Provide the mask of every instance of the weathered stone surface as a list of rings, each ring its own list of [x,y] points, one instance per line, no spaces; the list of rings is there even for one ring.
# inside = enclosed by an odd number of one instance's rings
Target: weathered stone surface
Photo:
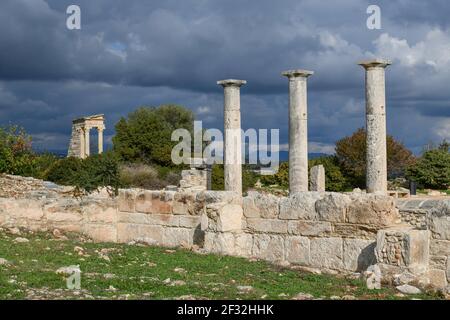
[[[325,192],[326,182],[325,170],[323,165],[316,165],[310,169],[310,190],[313,191],[321,192]]]
[[[131,241],[141,241],[155,244],[162,243],[163,239],[163,232],[164,228],[162,226],[148,225],[137,224],[127,223],[117,223],[117,241],[121,243],[127,243]]]
[[[332,235],[337,237],[354,238],[367,239],[371,239],[376,240],[377,232],[378,232],[378,228],[374,226],[356,224],[342,223],[333,223],[333,230]]]
[[[346,270],[357,271],[362,271],[367,269],[371,265],[376,263],[375,251],[376,243],[377,242],[369,240],[353,239],[343,239],[343,255],[344,267]]]
[[[136,191],[131,189],[127,189],[125,190],[121,189],[119,190],[118,203],[118,207],[119,211],[128,212],[135,212]]]
[[[400,222],[401,218],[398,211],[395,206],[394,199],[391,197],[380,195],[372,195],[368,194],[363,196],[352,194],[352,200],[348,208],[347,217],[347,222],[351,223],[373,225],[381,227],[393,225]]]
[[[315,267],[322,267],[332,269],[344,269],[343,258],[343,240],[340,238],[312,238],[311,241],[311,265]]]
[[[177,247],[182,246],[186,247],[192,245],[193,241],[193,232],[191,232],[191,230],[183,228],[164,228],[163,230],[162,245],[170,247]]]
[[[273,261],[281,261],[285,260],[284,251],[284,238],[281,236],[261,234],[255,234],[254,237],[253,248],[252,255],[266,260]]]
[[[447,266],[446,273],[448,282],[450,283],[450,256],[448,256],[447,259]]]
[[[430,229],[432,233],[434,238],[444,240],[450,240],[450,200],[445,201],[439,201],[435,207],[431,208],[427,215],[427,222]]]
[[[278,217],[279,213],[279,206],[280,198],[273,195],[267,194],[263,194],[256,192],[250,191],[247,197],[243,198],[243,202],[244,216],[249,218],[260,217],[268,219],[274,219]]]
[[[254,218],[250,218],[246,220],[247,222],[247,228],[251,231],[255,232],[270,233],[287,233],[288,229],[288,222],[286,221],[275,219],[266,219]]]
[[[197,216],[180,216],[179,219],[179,225],[180,227],[189,228],[195,228],[199,226],[201,222],[201,217]]]
[[[406,284],[405,285],[397,286],[396,289],[402,293],[407,294],[420,294],[421,292],[421,290],[416,287]]]
[[[196,207],[196,196],[194,193],[184,192],[177,192],[174,197],[173,207],[172,209],[173,214],[181,215],[185,215],[189,214],[191,215],[195,215],[197,214]],[[201,203],[201,204],[203,208],[203,203]]]
[[[401,267],[408,267],[409,270],[414,273],[419,273],[424,271],[427,269],[429,256],[429,241],[430,235],[428,230],[416,230],[406,227],[398,227],[396,228],[386,229],[378,231],[377,239],[376,256],[379,263]]]
[[[242,221],[243,215],[242,210],[242,206],[237,205],[233,204],[219,203],[213,204],[207,205],[206,209],[207,215],[209,219],[208,224],[208,228],[213,231],[225,232],[234,231],[242,231]]]
[[[330,234],[332,232],[332,228],[331,223],[322,221],[288,221],[288,233],[290,234],[308,236],[322,236]]]
[[[446,271],[444,270],[434,269],[430,269],[428,272],[428,276],[430,283],[431,286],[437,288],[445,288],[448,284],[447,280]]]
[[[290,197],[282,198],[280,201],[280,211],[279,218],[281,219],[294,220],[298,219],[307,220],[312,220],[317,219],[318,216],[316,211],[315,206],[316,201],[322,198],[321,194],[317,192],[302,192],[290,195]]]
[[[82,212],[85,220],[92,223],[105,223],[112,224],[116,223],[117,219],[117,205],[115,201],[109,201],[101,201],[95,202],[88,204],[82,208]]]
[[[334,193],[326,194],[324,198],[317,201],[315,205],[316,210],[318,214],[318,218],[321,220],[335,222],[345,222],[345,216],[349,205],[351,201],[349,196],[344,194]]]
[[[304,265],[310,265],[310,241],[307,237],[295,236],[288,236],[285,241],[286,255],[286,260],[292,263]]]
[[[218,232],[205,232],[205,237],[204,248],[209,252],[222,254],[229,255],[233,255],[235,252],[235,238],[233,234],[228,232],[224,233]]]
[[[249,257],[252,255],[253,241],[253,236],[252,234],[244,233],[236,233],[235,236],[235,241],[234,254],[239,255],[237,256]]]
[[[432,239],[430,245],[430,253],[431,255],[442,256],[446,256],[450,255],[450,241],[444,240],[438,240]]]
[[[114,225],[100,224],[87,224],[82,227],[82,232],[93,239],[97,242],[117,242],[117,229]]]
[[[142,213],[152,213],[153,191],[143,190],[139,192],[138,192],[136,196],[135,203],[135,211]]]

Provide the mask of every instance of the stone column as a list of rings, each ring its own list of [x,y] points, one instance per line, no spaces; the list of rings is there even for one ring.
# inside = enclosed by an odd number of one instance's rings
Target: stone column
[[[366,153],[366,188],[368,193],[374,193],[387,194],[387,160],[386,137],[386,111],[385,88],[385,68],[392,63],[388,60],[374,59],[375,60],[364,61],[359,63],[366,71],[365,76],[366,108],[366,127],[367,135],[366,142],[367,146]]]
[[[289,78],[289,194],[308,191],[308,148],[307,125],[307,78],[314,72],[303,70],[288,70],[281,74]]]
[[[224,140],[224,166],[225,188],[226,191],[233,191],[242,194],[242,152],[241,148],[242,144],[241,139],[241,126],[240,103],[240,87],[247,82],[244,80],[239,80],[229,79],[216,82],[218,85],[222,85],[224,88],[224,129],[225,133]]]
[[[76,157],[85,158],[85,152],[86,148],[85,146],[86,142],[85,139],[85,135],[84,128],[78,128],[79,132],[80,146],[79,153]]]
[[[90,154],[90,128],[85,126],[84,131],[85,139],[84,137],[85,143],[85,157],[88,157]]]
[[[323,165],[316,165],[311,168],[310,173],[310,179],[311,181],[310,186],[310,190],[312,191],[325,192],[326,187],[326,183],[325,170]]]
[[[104,128],[99,128],[97,129],[98,131],[98,153],[101,154],[103,153],[103,134]]]

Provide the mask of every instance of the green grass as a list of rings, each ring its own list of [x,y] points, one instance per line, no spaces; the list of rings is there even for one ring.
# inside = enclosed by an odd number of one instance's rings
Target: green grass
[[[437,294],[423,294],[416,296],[399,296],[394,288],[389,287],[375,291],[368,290],[362,282],[329,275],[305,273],[292,269],[278,267],[262,261],[256,261],[239,258],[200,254],[181,249],[173,250],[146,246],[106,243],[94,243],[77,236],[69,236],[68,240],[61,241],[48,234],[38,234],[22,233],[21,237],[25,237],[31,241],[24,243],[17,243],[13,240],[17,237],[0,230],[0,257],[8,260],[10,265],[0,265],[0,299],[173,299],[187,296],[198,299],[290,299],[299,293],[310,293],[316,298],[328,299],[333,296],[351,295],[359,299],[406,299],[410,298],[431,299],[439,299]],[[67,290],[65,276],[54,273],[58,268],[72,265],[79,265],[81,270],[81,290]],[[241,292],[237,286],[250,286],[254,288],[248,292]],[[76,246],[84,248],[83,255],[79,255],[74,249]],[[182,285],[172,285],[175,280],[183,281]],[[109,261],[101,256],[102,248]]]

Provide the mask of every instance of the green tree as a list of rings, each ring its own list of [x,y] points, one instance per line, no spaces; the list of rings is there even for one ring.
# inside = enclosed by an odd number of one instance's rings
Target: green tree
[[[351,185],[355,187],[365,188],[366,156],[366,130],[360,127],[355,133],[336,142],[336,156],[342,171]],[[393,137],[388,135],[387,138],[387,163],[388,175],[390,178],[402,176],[404,173],[406,168],[415,162],[415,158],[411,152],[400,142],[396,141]]]
[[[22,127],[10,125],[6,127],[0,128],[0,173],[5,173],[19,175],[29,175],[32,171],[34,155],[31,148],[31,138]]]
[[[138,162],[163,166],[173,166],[171,159],[171,153],[172,149],[178,142],[171,141],[171,134],[175,129],[184,128],[191,132],[192,137],[193,128],[194,114],[190,110],[180,106],[172,105],[165,105],[158,107],[142,107],[130,113],[127,118],[121,118],[115,127],[117,133],[113,139],[114,151],[122,161],[129,162]]]
[[[326,182],[326,190],[329,191],[341,192],[351,187],[348,184],[347,180],[341,171],[339,166],[339,162],[335,154],[330,156],[325,156],[310,160],[309,163],[309,168],[318,165],[323,165],[325,170]]]
[[[424,187],[429,188],[442,189],[446,189],[450,187],[450,158],[449,145],[444,141],[440,146],[435,149],[424,152],[421,158],[418,159],[416,163],[412,165],[407,169],[406,174],[408,178],[413,180]]]

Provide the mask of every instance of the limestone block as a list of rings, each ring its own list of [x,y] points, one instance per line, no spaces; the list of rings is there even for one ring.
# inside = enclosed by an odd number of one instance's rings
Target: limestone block
[[[317,166],[313,166],[310,170],[310,190],[313,191],[321,192],[325,192],[325,186],[326,188],[325,181],[326,179],[324,166],[322,165],[315,165]]]
[[[207,252],[223,254],[228,255],[233,255],[235,251],[235,238],[232,233],[210,232],[205,232],[205,238],[204,247]]]
[[[395,207],[394,198],[382,195],[370,194],[364,194],[360,195],[356,194],[351,194],[351,202],[348,208],[347,215],[347,222],[351,223],[373,225],[381,227],[393,225],[400,222],[401,218],[397,208]]]
[[[120,243],[126,243],[132,241],[140,241],[157,244],[162,243],[163,239],[163,226],[147,225],[127,223],[117,223],[117,241]]]
[[[450,256],[448,256],[447,259],[447,264],[446,273],[448,282],[450,283]]]
[[[432,239],[431,242],[430,249],[430,253],[431,255],[442,256],[446,256],[450,255],[450,241],[444,240],[438,240]]]
[[[247,224],[247,228],[252,231],[256,232],[273,233],[287,233],[288,229],[288,226],[287,221],[284,220],[272,219],[249,218],[246,220]]]
[[[208,218],[209,218],[208,224],[208,228],[212,231],[226,232],[235,231],[242,231],[242,225],[243,211],[241,205],[221,203],[215,203],[213,204],[207,205],[206,209]]]
[[[376,264],[375,249],[376,245],[376,241],[357,239],[343,239],[343,253],[344,267],[346,270],[357,271],[362,271],[367,269],[371,265]]]
[[[319,221],[288,221],[288,233],[290,234],[308,236],[321,236],[326,235],[331,233],[332,229],[331,223],[327,222]]]
[[[319,217],[316,212],[315,205],[316,202],[324,196],[317,192],[302,192],[293,194],[289,197],[280,199],[280,213],[279,218],[281,219],[294,220],[298,219],[305,220],[315,220]]]
[[[119,192],[118,201],[118,205],[119,211],[128,212],[135,212],[136,191],[131,189],[120,189]]]
[[[252,255],[258,258],[270,261],[285,261],[285,256],[284,239],[282,236],[262,234],[255,234],[254,237]]]
[[[234,250],[234,254],[238,256],[247,257],[251,257],[252,253],[253,243],[253,235],[246,233],[237,233],[233,236],[235,237]]]
[[[136,224],[153,225],[172,226],[179,226],[179,216],[168,214],[149,214],[134,212],[135,213],[119,212],[119,222],[129,223]]]
[[[164,191],[166,192],[153,191],[152,194],[151,206],[151,210],[150,213],[155,214],[171,214],[172,212],[172,207],[174,195],[174,192]]]
[[[279,206],[280,198],[270,194],[263,194],[256,192],[249,192],[247,197],[243,198],[244,204],[244,215],[247,217],[260,217],[268,219],[274,219],[278,217],[279,213]]]
[[[40,220],[43,218],[44,214],[41,202],[33,200],[14,200],[17,201],[9,206],[7,206],[9,214],[11,218],[31,220]]]
[[[173,247],[177,247],[181,246],[186,247],[192,245],[193,241],[193,231],[192,233],[189,229],[181,228],[174,228],[168,227],[163,229],[163,238],[161,244],[164,246]]]
[[[315,205],[316,210],[318,214],[319,219],[324,221],[339,222],[345,222],[345,217],[347,209],[351,203],[351,199],[348,195],[337,193],[328,193],[324,198],[317,201]]]
[[[58,212],[46,212],[45,217],[46,215],[46,219],[50,222],[61,222],[65,223],[72,222],[79,222],[82,220],[82,216],[80,213],[74,212],[60,212],[56,211]]]
[[[136,195],[135,204],[135,210],[136,212],[145,213],[150,213],[152,212],[153,192],[148,190],[141,190],[143,191],[139,191]],[[122,211],[124,210],[119,210]]]
[[[378,263],[408,268],[409,271],[416,274],[424,271],[428,268],[429,256],[430,235],[428,230],[415,230],[408,227],[397,227],[393,228],[380,230],[377,235],[376,255]]]
[[[231,191],[213,191],[210,190],[198,193],[197,193],[196,197],[196,201],[206,202],[204,203],[209,204],[223,202],[231,204],[237,204],[242,205],[242,196],[239,194],[235,192]]]
[[[319,267],[333,269],[344,269],[343,258],[343,240],[340,238],[329,237],[331,238],[313,238],[309,241],[311,241],[310,257],[311,266],[315,267]]]
[[[334,223],[333,226],[333,235],[340,237],[351,238],[371,239],[376,240],[378,229],[376,226],[364,225],[357,224],[341,223]]]
[[[430,255],[429,266],[429,268],[433,269],[437,269],[446,270],[447,258],[447,256],[438,256]]]
[[[286,260],[291,263],[303,265],[310,265],[310,241],[307,237],[295,236],[288,236],[285,241],[286,251]]]
[[[450,199],[445,201],[441,201],[437,202],[435,207],[431,208],[427,215],[427,223],[431,231],[434,238],[444,240],[450,240]]]
[[[194,215],[196,212],[195,207],[196,201],[196,197],[194,193],[186,192],[177,192],[174,197],[173,208],[173,212],[174,214],[185,215],[190,214]],[[202,206],[203,208],[203,203]]]
[[[189,228],[195,228],[199,226],[200,224],[201,217],[197,216],[179,216],[179,225],[180,227]]]
[[[447,280],[447,276],[445,270],[434,269],[430,269],[428,272],[428,276],[430,285],[435,288],[446,288],[447,284],[448,284]]]
[[[115,225],[100,224],[96,224],[90,223],[89,224],[85,224],[82,228],[82,232],[97,242],[116,242],[117,240],[117,230]]]
[[[87,205],[82,208],[83,215],[87,222],[96,223],[107,223],[114,224],[117,220],[117,207],[113,205],[114,203],[93,202]]]

